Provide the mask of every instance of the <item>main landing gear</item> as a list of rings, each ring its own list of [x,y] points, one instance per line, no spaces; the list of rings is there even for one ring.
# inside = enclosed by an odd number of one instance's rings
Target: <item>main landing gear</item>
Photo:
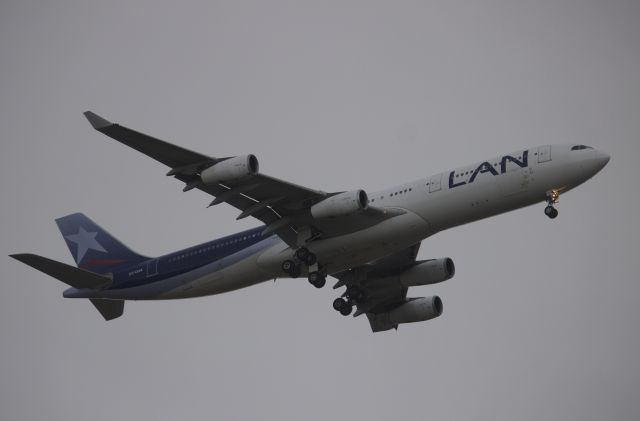
[[[558,201],[559,195],[559,191],[553,190],[547,193],[547,201],[548,205],[546,207],[544,211],[545,215],[551,219],[557,218],[558,214],[558,210],[554,206]]]
[[[295,257],[308,266],[313,266],[316,262],[317,264],[317,259],[316,255],[312,253],[305,247],[302,247],[297,250],[296,249]]]
[[[315,254],[311,252],[305,247],[301,247],[295,251],[295,259],[301,263],[297,263],[293,260],[287,260],[282,263],[282,270],[290,276],[290,277],[295,278],[299,277],[302,272],[302,264],[306,265],[308,268],[308,279],[311,284],[317,288],[322,288],[326,283],[326,277],[319,269],[317,263],[317,258]]]
[[[336,298],[333,302],[333,307],[336,311],[340,312],[343,316],[347,316],[351,314],[353,306],[353,303],[352,303],[347,300],[343,298],[339,297],[340,298]]]
[[[364,299],[364,293],[357,285],[352,285],[347,288],[347,292],[342,297],[336,298],[333,302],[333,308],[344,316],[347,316],[351,314],[353,309],[353,306]]]
[[[326,278],[323,274],[318,271],[315,271],[308,274],[308,280],[311,284],[317,288],[323,288],[326,283]]]
[[[301,267],[292,260],[285,260],[282,264],[282,270],[290,276],[290,277],[295,278],[299,277],[301,273]]]

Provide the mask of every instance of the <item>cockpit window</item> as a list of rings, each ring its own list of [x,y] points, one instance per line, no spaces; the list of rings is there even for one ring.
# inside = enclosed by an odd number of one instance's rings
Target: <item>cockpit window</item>
[[[577,145],[572,147],[571,146],[571,151],[579,150],[590,149],[594,149],[590,147],[585,145]]]

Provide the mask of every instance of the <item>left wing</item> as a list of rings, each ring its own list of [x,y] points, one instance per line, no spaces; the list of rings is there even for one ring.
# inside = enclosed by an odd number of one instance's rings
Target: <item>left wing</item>
[[[453,266],[446,268],[446,259],[415,261],[421,243],[417,243],[407,249],[374,262],[339,273],[331,275],[339,279],[333,289],[346,286],[346,292],[341,296],[345,298],[341,303],[349,302],[349,306],[355,303],[356,309],[354,317],[364,314],[368,317],[371,327],[374,332],[392,329],[397,329],[399,323],[407,323],[417,321],[422,321],[439,316],[442,312],[442,303],[439,297],[419,298],[407,298],[408,287],[406,282],[400,279],[408,274],[414,282],[408,285],[421,285],[443,281],[453,276],[454,272]],[[416,276],[424,281],[415,282]],[[444,264],[441,268],[440,261]],[[343,314],[348,315],[349,311]]]
[[[403,213],[403,210],[384,210],[369,206],[356,213],[330,219],[314,218],[310,211],[311,206],[340,193],[330,193],[305,187],[259,173],[256,156],[216,158],[197,153],[111,122],[87,110],[84,114],[94,129],[168,166],[170,170],[167,174],[185,183],[184,191],[198,189],[215,197],[209,206],[226,203],[242,211],[236,219],[241,219],[250,216],[257,218],[266,225],[265,233],[275,232],[289,245],[293,247],[300,245],[300,233],[304,233],[306,238],[327,238],[348,233],[374,225],[384,220]],[[225,174],[233,174],[245,165],[248,172],[242,177],[228,176],[224,178]],[[216,172],[217,168],[224,168],[224,173]]]
[[[365,299],[359,300],[354,317],[370,312],[383,311],[389,307],[401,304],[406,298],[408,289],[396,283],[376,281],[387,278],[404,271],[415,265],[420,242],[409,248],[362,266],[357,267],[332,275],[339,280],[332,288],[336,289],[346,285],[347,291],[344,295],[348,295],[349,287],[355,286],[359,288],[363,294]]]

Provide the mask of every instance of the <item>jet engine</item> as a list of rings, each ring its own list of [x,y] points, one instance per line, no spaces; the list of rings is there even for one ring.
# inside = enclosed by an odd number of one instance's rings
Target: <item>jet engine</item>
[[[326,218],[333,218],[350,215],[367,209],[369,200],[365,190],[355,190],[351,191],[345,192],[332,196],[310,207],[310,209],[312,216],[317,219]]]
[[[408,287],[433,284],[445,281],[451,278],[455,275],[455,266],[452,259],[447,257],[448,258],[442,258],[424,261],[419,263],[403,272],[398,277],[398,281],[403,287]]]
[[[432,297],[423,297],[411,299],[402,305],[387,313],[390,323],[395,325],[396,324],[409,323],[429,320],[440,316],[443,311],[443,304],[441,299],[437,295]]]
[[[201,172],[201,179],[206,184],[215,184],[226,181],[242,179],[249,176],[256,175],[259,171],[259,165],[258,160],[254,154],[233,157],[217,163]]]

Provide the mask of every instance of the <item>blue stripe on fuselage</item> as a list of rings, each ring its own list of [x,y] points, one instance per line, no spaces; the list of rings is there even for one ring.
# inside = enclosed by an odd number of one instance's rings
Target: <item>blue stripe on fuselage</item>
[[[123,268],[113,273],[113,285],[108,289],[122,289],[140,286],[192,271],[198,268],[225,258],[268,238],[274,234],[263,236],[264,227],[258,227],[172,253],[131,266]]]

